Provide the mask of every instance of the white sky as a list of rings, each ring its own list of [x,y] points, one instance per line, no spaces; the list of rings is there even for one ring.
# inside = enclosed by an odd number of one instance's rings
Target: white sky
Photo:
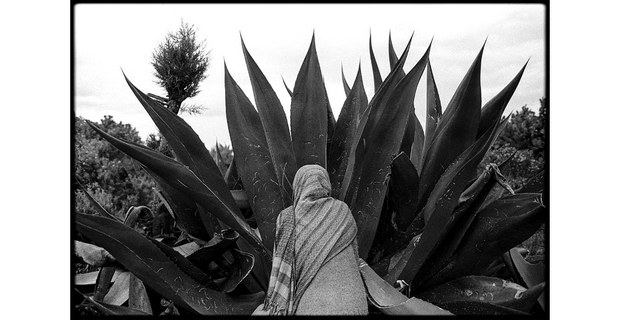
[[[445,107],[487,36],[488,40],[483,57],[481,81],[483,103],[489,100],[509,82],[527,60],[531,58],[521,82],[507,108],[507,112],[526,105],[538,110],[538,99],[545,95],[545,7],[541,5],[451,5],[375,4],[353,5],[311,4],[307,5],[189,4],[181,5],[159,4],[102,4],[80,4],[75,7],[75,114],[96,121],[108,114],[137,128],[144,140],[148,134],[158,130],[122,78],[121,67],[135,85],[143,91],[165,96],[165,91],[156,85],[150,60],[152,51],[168,32],[178,29],[182,20],[198,27],[197,38],[205,40],[212,60],[207,79],[201,83],[201,93],[189,101],[208,108],[202,115],[181,115],[199,135],[209,149],[217,141],[230,144],[225,114],[224,83],[224,59],[234,78],[252,101],[253,97],[238,33],[242,34],[248,49],[276,91],[288,116],[291,102],[280,77],[284,77],[291,90],[314,31],[316,35],[316,46],[331,105],[337,116],[345,99],[341,79],[340,67],[342,63],[348,83],[352,84],[360,61],[369,101],[374,91],[368,47],[371,30],[374,52],[384,79],[389,70],[387,43],[390,29],[396,52],[400,55],[411,34],[415,31],[409,56],[405,68],[406,72],[416,63],[434,36],[430,57],[442,103]],[[422,79],[416,97],[416,112],[421,122],[425,121],[425,78]]]

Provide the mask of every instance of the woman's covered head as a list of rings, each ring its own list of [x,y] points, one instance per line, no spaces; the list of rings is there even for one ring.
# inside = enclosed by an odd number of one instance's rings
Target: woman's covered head
[[[305,165],[298,170],[294,178],[293,184],[294,202],[296,203],[301,200],[314,200],[320,198],[329,197],[331,192],[331,185],[327,171],[321,166],[312,164],[314,165]]]

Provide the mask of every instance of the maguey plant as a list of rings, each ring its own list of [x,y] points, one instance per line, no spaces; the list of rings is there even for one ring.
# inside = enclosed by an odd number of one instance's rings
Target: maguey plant
[[[421,307],[421,299],[454,314],[524,314],[544,311],[544,265],[526,262],[515,247],[531,236],[546,220],[547,210],[542,201],[542,181],[540,177],[515,192],[506,184],[501,173],[502,164],[488,166],[479,174],[477,167],[505,125],[503,113],[524,72],[525,65],[500,93],[481,106],[480,71],[484,44],[447,106],[442,108],[430,62],[431,44],[413,68],[406,73],[403,68],[409,53],[411,38],[399,58],[389,40],[390,72],[384,79],[381,75],[370,43],[370,52],[375,92],[369,102],[359,68],[351,87],[342,76],[346,99],[337,120],[331,110],[313,37],[292,89],[286,88],[291,98],[290,120],[274,90],[241,39],[255,102],[254,106],[226,69],[224,74],[227,121],[235,157],[230,167],[218,166],[198,136],[184,120],[125,80],[174,152],[174,159],[149,148],[113,137],[91,123],[92,128],[113,145],[134,159],[155,179],[182,235],[170,242],[140,232],[103,211],[98,215],[74,214],[75,228],[82,242],[79,246],[92,245],[91,250],[103,250],[105,276],[90,275],[91,281],[79,280],[100,287],[99,280],[108,279],[98,297],[79,291],[102,312],[107,314],[154,313],[155,307],[144,308],[145,302],[159,303],[162,298],[179,313],[216,314],[249,314],[263,301],[268,284],[277,214],[292,203],[291,184],[297,169],[307,164],[318,164],[329,170],[333,197],[348,203],[357,224],[360,264],[371,312],[394,314],[426,314],[435,312]],[[416,117],[414,103],[415,91],[426,69],[426,129]],[[104,289],[111,287],[124,297],[117,299]],[[132,274],[132,282],[114,274]]]

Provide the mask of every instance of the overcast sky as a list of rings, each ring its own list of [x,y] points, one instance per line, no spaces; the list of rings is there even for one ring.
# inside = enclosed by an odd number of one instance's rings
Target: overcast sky
[[[526,105],[538,111],[538,99],[545,96],[545,7],[541,5],[463,5],[375,4],[311,5],[193,4],[178,5],[162,4],[80,4],[75,7],[75,114],[96,122],[107,114],[137,128],[144,139],[158,130],[123,79],[121,68],[140,90],[165,96],[165,91],[156,84],[150,60],[153,50],[169,31],[177,30],[182,20],[196,26],[198,39],[206,39],[206,48],[210,51],[211,63],[198,95],[187,101],[205,106],[203,115],[181,115],[195,129],[208,149],[216,142],[230,144],[225,114],[224,81],[224,60],[233,77],[253,102],[253,96],[239,38],[240,31],[250,52],[278,94],[285,111],[289,116],[290,100],[280,77],[292,88],[314,31],[319,59],[331,106],[337,116],[345,99],[340,70],[342,64],[348,82],[352,85],[360,60],[364,83],[369,99],[374,91],[368,47],[371,32],[374,51],[383,77],[389,73],[388,42],[390,29],[396,52],[400,55],[412,33],[415,32],[405,68],[406,72],[417,62],[434,36],[430,57],[442,104],[444,109],[487,36],[488,41],[484,51],[481,76],[483,104],[501,90],[515,75],[527,60],[531,58],[520,84],[507,108],[507,113]],[[425,119],[425,81],[421,81],[416,97],[416,113],[424,125]]]

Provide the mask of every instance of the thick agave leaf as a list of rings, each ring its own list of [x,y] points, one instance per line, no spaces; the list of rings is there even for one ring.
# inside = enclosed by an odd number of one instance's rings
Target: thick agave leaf
[[[255,261],[254,256],[234,248],[235,242],[239,239],[239,234],[233,230],[229,229],[216,234],[216,236],[203,246],[193,242],[172,248],[197,266],[207,266],[212,260],[228,271],[229,275],[220,286],[222,292],[228,293],[234,290],[240,283],[244,282],[252,288],[257,288],[257,285],[253,279],[247,278],[253,268]],[[257,291],[261,291],[259,286]],[[228,253],[229,249],[232,254]]]
[[[175,220],[177,218],[176,215],[176,214],[172,207],[170,203],[170,201],[162,191],[158,189],[154,189],[154,192],[165,207]]]
[[[449,315],[452,314],[432,304],[414,297],[408,298],[378,276],[364,261],[360,259],[360,272],[365,285],[369,301],[383,313],[393,315]]]
[[[282,78],[282,79],[284,86],[288,93],[291,98],[293,94],[293,93],[288,86],[285,81],[283,77]]]
[[[504,160],[498,167],[499,171],[497,171],[495,176],[500,178],[496,180],[498,183],[489,193],[480,208],[483,209],[492,203],[504,196],[510,195],[514,195],[515,193],[514,191],[507,181],[505,177],[501,175],[501,171],[505,169],[512,158],[516,155],[517,151],[516,151]]]
[[[416,215],[417,200],[419,183],[419,177],[413,164],[405,153],[401,152],[392,162],[391,167],[390,192],[390,200],[396,212],[394,216],[393,221],[400,230],[406,230],[412,222]]]
[[[252,255],[241,251],[236,249],[231,250],[235,262],[231,264],[231,268],[229,270],[229,275],[225,282],[221,286],[221,292],[229,293],[236,289],[238,285],[242,283],[244,280],[250,273],[254,265],[255,260]]]
[[[216,164],[219,170],[223,177],[225,177],[226,172],[228,168],[227,168],[222,156],[221,153],[219,146],[219,144],[216,140],[215,150],[216,148]]]
[[[370,57],[373,74],[374,86],[375,90],[375,94],[378,92],[382,84],[383,80],[381,76],[373,50],[372,45],[372,36],[370,36],[369,39],[369,45]]]
[[[413,103],[412,102],[406,129],[401,144],[400,151],[404,152],[409,155],[411,153],[412,147],[416,137],[416,125],[415,121],[417,120],[414,111]],[[396,65],[398,61],[398,58],[395,52],[392,41],[390,32],[389,36],[388,47],[388,51],[390,66],[391,70],[396,70],[395,81],[397,82],[405,77],[405,73],[402,67],[396,69]]]
[[[241,40],[242,46],[258,112],[261,122],[269,152],[271,156],[271,162],[277,176],[277,180],[280,185],[284,206],[289,206],[292,202],[292,182],[297,169],[294,150],[294,146],[291,143],[291,137],[288,127],[285,113],[279,99],[263,73],[258,66],[248,51],[242,39]]]
[[[510,275],[506,275],[506,271],[508,271],[506,266],[503,262],[501,256],[492,261],[485,270],[480,273],[481,276],[495,277],[502,278],[506,278]]]
[[[493,127],[495,123],[500,121],[503,113],[509,101],[517,87],[524,72],[527,62],[526,63],[512,81],[500,92],[483,106],[481,113],[480,122],[477,135],[479,138],[488,128]]]
[[[113,215],[107,212],[103,206],[96,201],[86,190],[80,183],[80,188],[83,193],[84,193],[91,204],[100,215],[117,221],[120,221],[120,219]]]
[[[235,204],[229,192],[220,169],[202,142],[199,137],[187,122],[157,101],[146,95],[131,83],[125,75],[126,82],[156,125],[174,152],[177,160],[188,167],[196,176],[201,181],[206,184],[224,200],[227,204]],[[203,212],[201,217],[207,224],[211,225],[216,221],[210,212]],[[210,230],[216,226],[206,228]],[[184,210],[190,211],[192,208]]]
[[[359,162],[355,159],[361,159],[368,148],[366,144],[365,138],[368,132],[372,131],[379,122],[381,115],[386,108],[385,103],[393,93],[398,83],[396,80],[396,72],[391,72],[388,76],[380,91],[376,92],[368,106],[362,113],[356,134],[352,146],[353,149],[349,156],[349,164],[344,176],[340,194],[340,199],[347,203],[351,203],[352,198],[356,191],[360,176],[359,172],[355,172],[359,170]],[[411,38],[404,53],[398,63],[400,68],[404,65],[411,42]]]
[[[136,206],[138,207],[131,206],[127,212],[126,213],[123,222],[126,225],[132,228],[136,228],[137,227],[138,219],[145,217],[141,214],[144,212],[148,215],[147,219],[151,220],[155,217],[154,216],[153,212],[148,207],[144,206]]]
[[[153,315],[142,311],[131,308],[120,306],[113,305],[97,301],[91,297],[82,294],[97,310],[101,312],[105,315],[122,316],[144,316]]]
[[[113,285],[112,285],[103,299],[102,302],[113,305],[120,306],[128,300],[129,296],[129,285],[130,277],[131,273],[127,271],[120,273],[119,275]]]
[[[334,133],[336,122],[336,120],[331,107],[329,103],[329,101],[327,101],[327,116],[328,120],[327,125],[327,134],[328,132],[327,139],[327,149],[329,149],[330,144],[334,137]]]
[[[409,112],[406,129],[405,130],[402,141],[399,152],[400,151],[410,155],[412,150],[412,146],[414,142],[416,127],[415,123],[416,119],[415,113]],[[412,102],[411,109],[415,108],[414,107]]]
[[[511,262],[516,272],[516,276],[526,284],[528,288],[533,288],[537,286],[545,281],[545,270],[546,268],[544,262],[535,263],[535,264],[527,262],[518,252],[514,247],[508,253]],[[546,302],[543,292],[538,299],[539,303],[543,309],[546,309]]]
[[[405,77],[405,73],[402,66],[398,67],[398,57],[394,49],[394,48],[391,37],[391,32],[389,33],[388,44],[388,53],[390,66],[391,70],[396,70],[395,78],[397,82],[404,78]]]
[[[364,89],[360,66],[351,90],[352,94],[348,94],[341,111],[334,131],[334,137],[329,147],[327,168],[332,186],[332,197],[337,198],[339,197],[342,183],[345,173],[349,165],[349,156],[359,121],[359,114],[366,109],[368,102],[366,94]]]
[[[229,167],[228,168],[224,177],[225,180],[229,189],[232,190],[239,190],[243,189],[243,187],[241,179],[239,175],[235,159],[234,160],[234,156]]]
[[[107,134],[89,122],[90,126],[114,146],[139,162],[168,183],[178,191],[184,193],[197,203],[200,213],[208,211],[228,226],[239,232],[244,241],[239,241],[240,248],[256,255],[258,261],[263,260],[265,265],[271,265],[271,254],[263,245],[260,239],[256,237],[250,226],[244,221],[228,189],[224,192],[225,198],[219,190],[214,190],[210,182],[204,183],[191,171],[187,167],[160,153],[143,146],[118,139]],[[258,268],[259,279],[266,282],[268,278],[267,271]],[[222,177],[218,173],[218,178],[224,183]]]
[[[93,295],[93,299],[101,302],[109,290],[112,281],[111,281],[116,271],[116,267],[106,267],[101,268],[98,273],[94,291]]]
[[[327,94],[323,80],[315,46],[315,39],[313,35],[309,49],[303,62],[297,77],[293,91],[293,96],[291,102],[291,128],[293,148],[298,168],[308,164],[318,164],[325,168],[327,167],[327,150],[329,118],[330,109]]]
[[[75,254],[81,258],[84,262],[92,266],[98,267],[105,266],[112,266],[116,265],[116,259],[106,250],[102,247],[87,243],[75,240],[74,243],[74,250]]]
[[[142,281],[133,274],[130,274],[129,288],[128,303],[128,307],[132,309],[138,310],[146,313],[152,316],[152,309],[150,301],[145,287]]]
[[[214,260],[217,257],[221,255],[226,251],[234,247],[235,242],[239,239],[239,234],[233,230],[229,229],[216,234],[210,241],[203,245],[200,245],[195,242],[191,242],[180,246],[173,247],[174,250],[178,252],[183,256],[188,258],[188,260],[197,265],[202,265]]]
[[[384,278],[386,282],[394,284],[399,278],[406,266],[408,260],[418,245],[420,241],[422,234],[418,234],[412,238],[407,242],[405,242],[406,246],[400,250],[396,251],[391,254],[386,254],[384,258],[376,265],[375,269],[382,274],[385,274]],[[404,235],[397,239],[402,241],[400,242],[393,241],[400,246],[404,238]]]
[[[438,124],[424,160],[420,176],[420,205],[424,205],[436,183],[444,172],[458,156],[475,142],[480,119],[481,92],[480,85],[480,72],[483,46],[452,98]]]
[[[418,297],[425,300],[433,303],[439,306],[443,306],[447,303],[461,301],[471,301],[482,302],[510,308],[525,312],[529,312],[544,289],[544,284],[528,289],[517,284],[499,278],[480,276],[469,276],[456,279],[419,294]]]
[[[273,248],[275,233],[275,223],[279,212],[285,208],[285,202],[290,200],[290,194],[284,197],[283,192],[290,183],[281,184],[275,169],[272,158],[259,115],[247,97],[225,68],[226,114],[231,141],[236,154],[235,161],[238,166],[239,175],[250,200],[250,204],[264,243],[267,248]],[[294,162],[289,164],[294,166]]]
[[[426,136],[423,152],[423,156],[425,156],[432,140],[433,140],[435,131],[438,123],[442,115],[442,109],[439,95],[429,59],[427,67],[427,78],[426,109],[427,113],[426,120],[426,128],[425,132]]]
[[[390,66],[391,70],[394,70],[397,64],[398,60],[397,53],[396,55],[391,37],[391,32],[389,33],[388,42],[388,53]],[[398,70],[398,75],[401,79],[405,76],[405,72],[401,69]]]
[[[471,146],[462,153],[447,169],[436,184],[421,214],[427,222],[420,241],[409,258],[405,257],[398,262],[399,267],[403,270],[398,279],[405,279],[408,283],[412,281],[426,260],[432,255],[447,233],[446,227],[454,217],[452,213],[458,204],[460,195],[466,187],[470,177],[475,171],[477,166],[508,121],[504,122],[489,130]]]
[[[132,229],[120,223],[104,218],[77,214],[75,218],[77,230],[88,237],[96,243],[106,247],[123,265],[150,287],[180,307],[199,314],[249,314],[262,302],[263,294],[240,297],[233,297],[206,287],[181,270],[178,264],[183,258],[178,252],[174,262],[170,257],[170,252],[165,252],[152,241],[142,236]]]
[[[375,237],[384,198],[386,193],[392,156],[396,155],[401,144],[408,118],[401,116],[407,113],[413,101],[417,85],[423,72],[430,50],[430,46],[424,55],[403,80],[395,86],[392,94],[381,97],[371,109],[368,116],[368,121],[362,132],[361,139],[366,145],[365,150],[355,156],[356,160],[353,171],[353,176],[358,176],[355,195],[349,203],[354,217],[358,226],[358,233],[359,253],[361,258],[366,258]],[[391,81],[394,75],[390,74],[384,85],[387,89],[392,87]],[[408,53],[409,45],[408,45],[403,57]],[[399,65],[405,60],[401,58]]]
[[[545,281],[545,264],[541,262],[535,264],[527,262],[515,247],[509,251],[509,255],[514,266],[517,272],[518,277],[523,280],[527,287],[532,287],[544,281]]]
[[[422,267],[411,285],[415,287],[425,280],[429,278],[442,267],[446,264],[459,245],[489,193],[498,182],[504,179],[496,165],[490,164],[485,170],[468,188],[464,190],[459,199],[459,203],[452,214],[454,218],[447,223],[445,227],[449,235],[442,240],[434,254],[429,257]]]
[[[348,97],[349,93],[350,93],[351,89],[347,82],[345,77],[343,67],[341,63],[341,75],[344,89],[345,93],[345,97]]]
[[[99,272],[100,271],[93,271],[88,273],[76,274],[74,276],[74,285],[79,286],[88,286],[95,285]],[[116,269],[111,280],[112,284],[113,283],[121,272],[123,272],[122,270]]]
[[[194,242],[192,242],[172,248],[193,264],[197,266],[202,266],[201,270],[209,272],[207,267],[212,260],[229,272],[229,276],[219,285],[218,291],[228,293],[232,292],[241,282],[243,282],[250,273],[254,265],[254,257],[250,254],[246,253],[234,248],[235,241],[239,238],[239,234],[230,229],[225,231],[224,234],[218,234],[205,245],[201,246]],[[231,250],[232,254],[228,254],[226,250]],[[223,265],[219,264],[223,261]]]
[[[413,118],[415,128],[414,132],[414,136],[413,143],[411,147],[410,158],[417,172],[421,172],[422,161],[423,155],[423,148],[425,141],[425,135],[423,129],[419,120],[412,110],[411,114]],[[413,120],[409,119],[410,123]]]
[[[220,289],[213,281],[212,277],[208,274],[204,272],[181,254],[174,249],[165,244],[153,239],[149,239],[151,242],[173,262],[174,262],[181,272],[182,272],[199,283],[211,289],[217,290],[219,291]]]
[[[248,209],[250,208],[249,199],[247,193],[243,190],[230,190],[231,194],[232,194],[236,204],[240,209]]]
[[[195,131],[188,125],[186,121],[156,101],[150,98],[138,89],[125,77],[126,80],[131,89],[156,125],[172,149],[179,162],[185,165],[204,183],[210,186],[223,200],[229,204],[235,203],[229,193],[222,175],[215,162]]]
[[[488,206],[478,213],[456,251],[445,266],[429,280],[422,284],[420,289],[429,288],[447,281],[463,276],[479,274],[484,269],[495,259],[505,252],[529,238],[540,226],[545,220],[544,208],[540,200],[540,194],[517,194],[500,199]]]
[[[170,185],[163,179],[147,168],[144,168],[156,182],[164,195],[174,213],[175,220],[177,227],[192,236],[201,240],[208,241],[219,228],[219,222],[211,215],[201,214],[194,200],[187,196]]]

